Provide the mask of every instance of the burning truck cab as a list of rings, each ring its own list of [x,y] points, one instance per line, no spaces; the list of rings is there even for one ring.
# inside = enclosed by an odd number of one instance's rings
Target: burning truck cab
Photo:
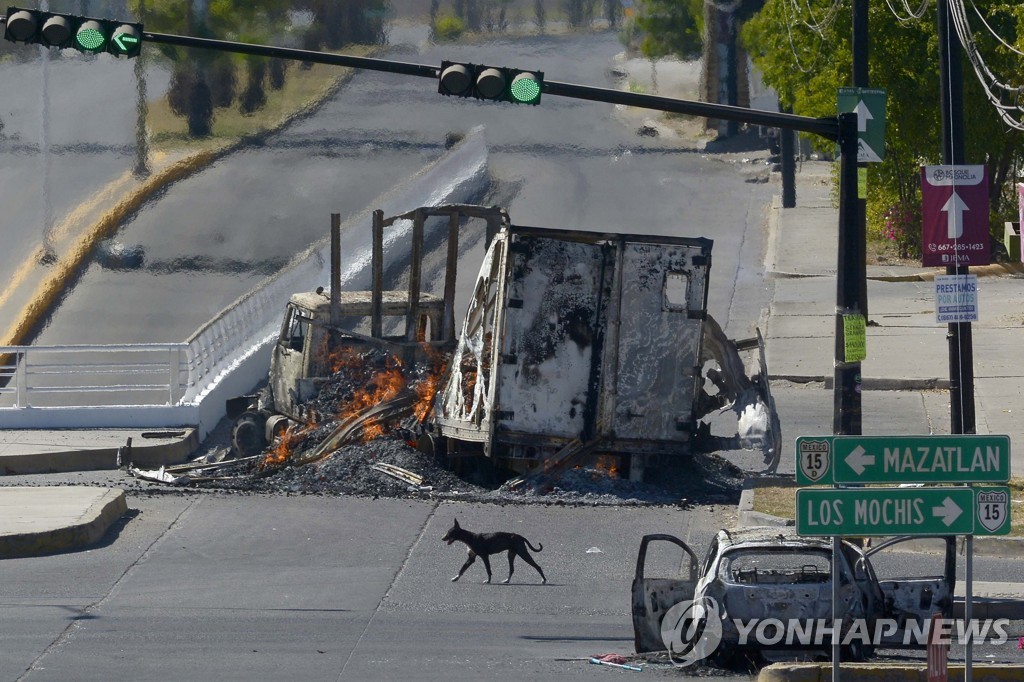
[[[322,292],[296,294],[288,304],[280,338],[274,352],[268,386],[259,405],[242,401],[234,438],[239,455],[270,442],[285,422],[309,419],[302,407],[315,397],[336,364],[322,359],[345,349],[375,347],[400,357],[405,367],[444,357],[444,368],[419,426],[420,446],[455,463],[490,459],[502,469],[521,473],[567,466],[595,456],[616,457],[633,478],[671,458],[698,452],[742,448],[760,448],[770,469],[778,465],[780,435],[760,337],[738,342],[727,339],[707,310],[712,241],[708,239],[575,231],[512,225],[504,208],[454,205],[419,209],[386,219],[377,211],[374,218],[373,282],[370,291],[340,293],[333,305]],[[460,232],[469,220],[485,221],[488,246],[457,336],[453,307]],[[382,276],[383,227],[412,223],[407,291],[384,291]],[[420,292],[424,238],[431,221],[447,223],[447,251],[441,296]],[[712,436],[706,417],[731,408],[739,425],[732,437]],[[406,318],[404,334],[386,337],[381,320],[387,315]],[[748,376],[741,352],[754,351],[755,374]]]

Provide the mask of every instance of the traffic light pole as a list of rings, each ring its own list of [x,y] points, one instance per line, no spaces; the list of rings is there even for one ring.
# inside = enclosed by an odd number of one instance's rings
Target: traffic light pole
[[[545,80],[542,85],[543,95],[560,96],[651,109],[666,112],[717,118],[800,131],[819,135],[834,141],[839,142],[839,126],[837,118],[816,118],[751,109],[735,106],[697,102]],[[436,66],[313,51],[142,31],[142,41],[190,48],[207,49],[259,56],[280,58],[436,79],[440,77],[440,69]]]

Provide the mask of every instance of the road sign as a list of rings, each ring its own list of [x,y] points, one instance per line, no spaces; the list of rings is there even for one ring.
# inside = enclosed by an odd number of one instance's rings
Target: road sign
[[[833,482],[841,484],[872,483],[1004,483],[1010,478],[1010,441],[1007,435],[958,435],[897,436],[835,436],[833,444]]]
[[[1010,441],[1007,435],[958,434],[954,435],[880,436],[803,436],[796,439],[796,481],[798,485],[864,484],[871,483],[1001,483],[1010,480]]]
[[[853,88],[838,88],[838,113],[856,112],[858,116],[858,162],[882,162],[885,157],[885,129],[886,91],[881,89]]]
[[[828,435],[824,436],[797,437],[796,442],[796,481],[798,485],[830,485],[834,483],[832,469],[834,436]]]
[[[842,489],[815,488],[798,490],[796,497],[796,526],[798,534],[808,536],[884,536],[1003,535],[1010,531],[1010,488],[1001,486],[984,488],[956,487],[862,488]]]
[[[978,296],[977,275],[964,274],[962,275],[939,275],[934,278],[936,298],[936,323],[942,324],[978,321]]]
[[[987,170],[984,165],[946,165],[921,167],[923,212],[922,221],[922,258],[924,266],[985,265],[990,264],[990,250]]]

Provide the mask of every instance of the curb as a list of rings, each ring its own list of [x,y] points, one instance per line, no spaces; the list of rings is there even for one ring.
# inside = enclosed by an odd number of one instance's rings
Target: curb
[[[97,242],[114,234],[123,221],[138,210],[155,194],[167,186],[192,174],[216,160],[226,150],[215,150],[196,153],[177,162],[160,172],[155,174],[138,188],[130,193],[85,230],[77,242],[35,289],[29,305],[7,329],[5,345],[24,345],[40,322],[66,293],[68,283],[74,279]]]
[[[997,263],[984,266],[976,266],[970,270],[970,274],[982,277],[995,276],[1019,275],[1024,274],[1024,263]],[[906,275],[884,276],[871,276],[867,279],[878,281],[889,282],[933,281],[936,275],[946,273],[936,270]]]
[[[124,456],[122,446],[99,446],[91,448],[80,445],[74,447],[54,448],[44,452],[37,451],[20,454],[5,454],[0,457],[0,475],[22,475],[94,470],[116,470],[119,465],[119,457]],[[149,468],[185,462],[200,445],[197,429],[191,427],[173,432],[142,432],[142,439],[155,438],[161,441],[149,444],[136,438],[129,453],[130,461],[122,461],[122,465],[132,464]]]
[[[840,663],[840,669],[843,682],[875,681],[895,682],[927,682],[927,666],[923,664],[898,664]],[[761,670],[757,678],[757,682],[829,682],[832,678],[832,663],[804,663],[802,664],[773,664]],[[973,664],[972,669],[975,679],[995,682],[999,680],[1018,681],[1024,678],[1024,666],[1012,664],[995,665],[991,664]],[[948,664],[948,679],[963,679],[965,666],[961,664]]]
[[[0,534],[0,558],[7,558],[36,556],[83,548],[93,544],[100,540],[111,526],[128,511],[124,490],[117,488],[88,488],[100,493],[77,518],[78,522],[47,530]],[[41,490],[54,491],[60,495],[66,495],[66,488],[59,487],[43,488],[5,488],[3,494],[17,494],[23,490],[37,498]]]
[[[738,506],[738,516],[740,525],[744,527],[749,526],[764,526],[787,527],[795,525],[795,521],[790,519],[775,516],[760,512],[754,511],[754,491],[756,483],[768,482],[791,483],[792,477],[776,476],[778,477],[748,478],[744,482]]]
[[[931,390],[949,390],[949,379],[937,378],[873,378],[867,377],[862,380],[862,390],[871,391]],[[827,391],[833,387],[834,376],[816,375],[798,375],[770,374],[768,378],[772,381],[785,381],[802,384],[811,383],[822,383]]]

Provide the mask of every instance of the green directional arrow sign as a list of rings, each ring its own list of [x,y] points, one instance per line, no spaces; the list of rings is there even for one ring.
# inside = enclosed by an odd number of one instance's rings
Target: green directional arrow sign
[[[989,488],[952,487],[912,488],[800,489],[796,497],[796,525],[798,534],[810,536],[852,536],[856,537],[902,535],[915,536],[968,535],[1003,535],[1010,531],[1009,487]]]
[[[858,162],[882,162],[885,157],[885,125],[886,91],[881,89],[855,88],[838,88],[838,113],[854,112],[858,114],[858,133],[859,139]]]
[[[833,443],[833,481],[840,484],[857,483],[1004,483],[1010,479],[1010,438],[1005,435],[927,435],[923,436],[835,436]]]

